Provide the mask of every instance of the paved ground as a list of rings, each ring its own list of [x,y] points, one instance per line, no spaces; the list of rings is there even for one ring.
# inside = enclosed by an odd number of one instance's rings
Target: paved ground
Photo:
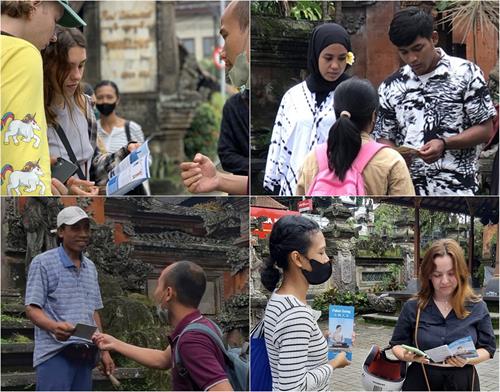
[[[355,328],[356,334],[356,339],[355,346],[353,350],[353,360],[350,366],[343,369],[335,370],[330,388],[333,391],[362,391],[363,389],[361,382],[361,371],[362,365],[370,348],[374,343],[382,347],[389,342],[393,329],[392,327],[366,323],[361,319],[357,319]],[[499,391],[499,354],[498,349],[494,358],[490,360],[477,365],[477,369],[480,379],[481,391]],[[327,322],[319,324],[323,330],[328,328]]]

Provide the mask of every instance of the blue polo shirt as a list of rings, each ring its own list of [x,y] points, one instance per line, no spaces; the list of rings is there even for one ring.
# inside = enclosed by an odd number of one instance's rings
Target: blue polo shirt
[[[82,255],[81,260],[81,267],[77,269],[62,246],[45,252],[35,257],[32,261],[29,269],[25,300],[25,305],[35,305],[41,308],[48,317],[56,321],[65,321],[74,325],[81,323],[95,325],[94,312],[103,307],[98,281],[97,271],[93,262]],[[35,326],[35,345],[33,363],[34,367],[54,356],[67,345],[85,341],[79,338],[73,337],[64,342],[59,341],[49,332]]]
[[[470,313],[465,319],[458,319],[453,309],[451,310],[445,319],[432,299],[431,299],[426,307],[421,311],[417,337],[418,343],[418,347],[422,350],[428,350],[445,344],[449,344],[458,339],[471,336],[476,348],[485,348],[489,353],[492,359],[496,349],[496,342],[491,320],[485,301],[473,302],[466,303],[466,308]],[[413,299],[406,302],[402,309],[392,336],[390,344],[394,346],[403,344],[415,346],[414,339],[414,333],[416,322],[417,304],[417,300]]]

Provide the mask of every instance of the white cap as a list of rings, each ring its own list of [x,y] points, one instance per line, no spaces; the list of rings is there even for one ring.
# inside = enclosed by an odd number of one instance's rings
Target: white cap
[[[78,222],[83,219],[89,219],[89,217],[85,211],[79,207],[75,206],[71,206],[65,208],[58,213],[57,218],[57,228],[64,224],[67,225],[72,225]]]

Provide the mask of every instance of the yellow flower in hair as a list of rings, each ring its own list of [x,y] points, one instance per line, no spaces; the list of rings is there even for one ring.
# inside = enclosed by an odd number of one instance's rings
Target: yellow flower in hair
[[[351,65],[354,63],[355,59],[355,58],[354,54],[350,51],[347,53],[346,60],[346,64]]]

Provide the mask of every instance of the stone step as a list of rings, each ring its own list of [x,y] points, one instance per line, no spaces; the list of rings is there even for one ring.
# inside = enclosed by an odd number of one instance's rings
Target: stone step
[[[1,345],[1,366],[2,372],[7,371],[14,369],[21,371],[23,370],[30,371],[33,369],[33,357],[34,343],[5,343]]]
[[[365,321],[369,323],[374,323],[395,326],[398,320],[398,316],[386,314],[378,313],[374,313],[370,314],[365,314],[361,316]],[[494,327],[494,333],[497,339],[499,338],[498,319],[498,313],[489,313],[492,319],[492,323]]]
[[[30,320],[25,319],[21,319],[17,321],[2,321],[1,330],[1,336],[3,339],[7,339],[11,337],[11,336],[15,334],[19,334],[27,337],[33,340],[34,336],[34,327]]]
[[[394,315],[388,314],[376,313],[372,313],[370,314],[366,314],[362,315],[363,319],[367,322],[373,323],[377,323],[387,325],[396,325],[398,318],[399,317]]]
[[[23,302],[23,298],[21,294],[18,290],[12,289],[2,289],[0,293],[0,297],[2,306],[2,309],[5,304],[16,303],[21,303]]]
[[[34,389],[35,379],[35,372],[17,372],[13,373],[1,373],[1,386],[2,390],[23,388],[27,386],[32,386],[34,387],[29,389]],[[119,381],[122,381],[142,380],[145,376],[145,370],[142,368],[116,368],[114,375]],[[93,369],[93,377],[94,383],[100,382],[104,385],[103,389],[107,386],[106,390],[113,390],[111,383],[106,376],[105,376],[97,369]]]

